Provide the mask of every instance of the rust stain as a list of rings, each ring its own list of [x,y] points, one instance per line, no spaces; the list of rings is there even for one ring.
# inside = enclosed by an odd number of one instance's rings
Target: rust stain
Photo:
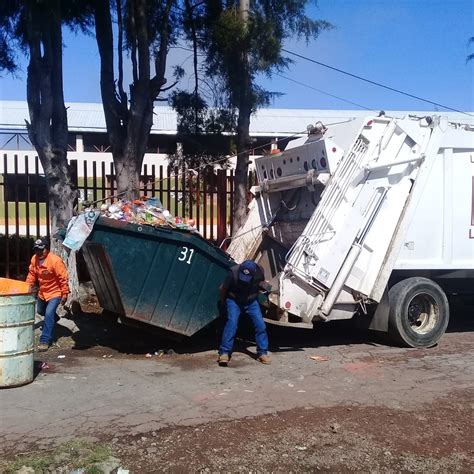
[[[343,369],[349,372],[354,375],[359,376],[371,378],[372,377],[383,377],[383,374],[380,368],[376,363],[370,362],[350,362],[352,363],[347,363],[343,365]]]

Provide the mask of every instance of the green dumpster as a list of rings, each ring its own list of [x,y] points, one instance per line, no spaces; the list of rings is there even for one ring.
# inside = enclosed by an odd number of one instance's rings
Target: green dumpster
[[[218,317],[217,303],[219,298],[219,288],[228,270],[235,263],[228,255],[196,234],[188,231],[141,225],[101,217],[95,222],[92,232],[82,248],[85,261],[100,303],[103,308],[136,321],[149,324],[179,334],[190,336],[206,326]]]

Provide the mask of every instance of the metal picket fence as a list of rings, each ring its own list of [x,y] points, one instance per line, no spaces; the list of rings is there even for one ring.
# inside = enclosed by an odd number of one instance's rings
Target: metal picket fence
[[[24,278],[32,253],[32,243],[37,237],[50,235],[50,217],[47,202],[46,182],[37,157],[3,154],[3,172],[0,176],[0,275],[12,278]],[[140,196],[158,197],[163,204],[173,215],[193,219],[198,230],[204,238],[218,244],[228,237],[232,225],[233,171],[206,169],[194,171],[155,165],[144,165],[141,176]],[[103,162],[83,162],[80,171],[76,160],[70,160],[74,180],[80,193],[79,208],[84,201],[93,202],[98,208],[103,203],[110,203],[117,200],[117,194],[114,166]],[[250,185],[255,181],[254,175],[249,175]]]

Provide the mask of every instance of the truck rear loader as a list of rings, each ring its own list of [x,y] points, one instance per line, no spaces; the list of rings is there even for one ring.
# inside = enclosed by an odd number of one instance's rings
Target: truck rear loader
[[[445,331],[449,320],[448,294],[474,293],[474,128],[470,125],[450,122],[443,116],[392,118],[383,115],[326,126],[320,123],[308,128],[308,136],[291,141],[283,152],[260,157],[254,160],[259,184],[252,190],[255,198],[251,203],[247,220],[234,238],[228,250],[234,260],[254,259],[264,266],[273,286],[266,320],[274,324],[312,328],[314,322],[349,319],[359,314],[371,329],[388,332],[394,341],[410,347],[422,347],[436,344]]]

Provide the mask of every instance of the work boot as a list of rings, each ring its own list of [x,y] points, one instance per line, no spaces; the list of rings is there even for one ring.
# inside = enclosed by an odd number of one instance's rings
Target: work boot
[[[228,354],[220,354],[218,360],[218,364],[221,366],[227,366],[230,360],[230,358]]]
[[[262,354],[257,357],[257,361],[261,362],[262,364],[269,365],[271,364],[271,359],[269,355],[267,354]]]
[[[45,343],[40,343],[37,348],[37,351],[40,352],[44,352],[48,351],[49,347],[50,347],[49,344]]]

